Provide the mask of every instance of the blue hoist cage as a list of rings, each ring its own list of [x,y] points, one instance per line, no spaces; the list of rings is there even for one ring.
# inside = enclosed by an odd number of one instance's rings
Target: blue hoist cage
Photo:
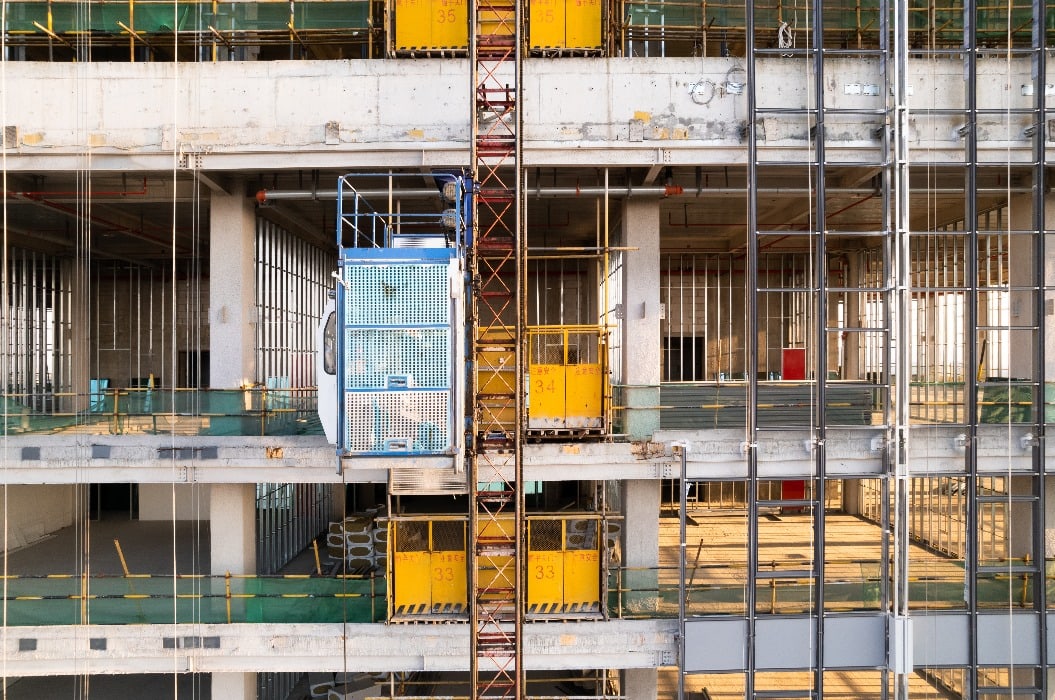
[[[338,188],[337,242],[339,250],[338,284],[336,292],[338,401],[337,456],[450,456],[454,467],[461,469],[464,450],[465,318],[465,258],[473,190],[471,181],[462,175],[436,175],[438,204],[430,211],[403,212],[398,203],[401,191],[396,185],[396,176],[386,175],[388,194],[371,191],[368,197],[353,184],[362,175],[347,175],[340,178]]]

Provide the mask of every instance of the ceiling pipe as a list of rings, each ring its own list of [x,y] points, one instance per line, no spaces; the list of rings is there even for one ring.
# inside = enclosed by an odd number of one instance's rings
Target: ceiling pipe
[[[143,177],[141,190],[123,190],[117,191],[95,190],[76,190],[64,191],[58,190],[36,191],[9,191],[5,194],[9,197],[32,199],[60,197],[96,197],[119,196],[144,196],[148,194],[148,177]]]
[[[108,229],[157,245],[165,249],[173,249],[173,242],[147,233],[123,224],[105,219],[94,214],[89,215],[81,212],[75,208],[39,197],[29,197],[28,201],[64,214],[76,220],[86,222],[90,227],[103,226]],[[182,256],[188,254],[187,249],[181,246],[175,246],[175,251]],[[90,231],[93,235],[96,231]]]
[[[733,187],[686,189],[679,185],[657,186],[636,186],[628,185],[618,187],[588,186],[556,187],[529,186],[525,188],[525,192],[536,197],[595,197],[607,195],[614,198],[631,197],[668,197],[683,196],[692,197],[746,195],[748,188]],[[275,201],[287,200],[293,201],[335,200],[339,194],[336,189],[316,190],[275,190],[261,189],[255,195],[256,201],[262,205]],[[366,199],[391,196],[396,199],[441,196],[437,188],[409,188],[405,189],[393,189],[349,190],[344,193],[345,200],[357,195]],[[814,193],[810,188],[758,188],[758,193],[768,195],[801,195]],[[1009,188],[977,188],[979,194],[1023,194],[1033,192],[1029,187]],[[874,192],[874,188],[826,188],[827,194],[867,195]],[[928,188],[927,193],[931,195],[952,195],[963,196],[963,188]]]

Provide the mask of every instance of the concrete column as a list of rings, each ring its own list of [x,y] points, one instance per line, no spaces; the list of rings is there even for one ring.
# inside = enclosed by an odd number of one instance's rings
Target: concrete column
[[[645,571],[627,571],[624,580],[624,587],[631,590],[624,595],[624,605],[636,611],[656,609],[657,602],[655,590],[658,579],[656,568],[659,562],[659,517],[661,502],[661,480],[624,480],[622,484],[621,498],[624,518],[623,529],[623,565],[629,569],[651,567]]]
[[[654,199],[626,199],[623,209],[623,244],[630,249],[624,255],[622,349],[621,383],[625,385],[625,432],[633,439],[649,439],[659,426],[659,386],[662,368],[660,325],[660,278],[659,201]]]
[[[825,333],[826,339],[827,356],[820,360],[825,365],[818,369],[817,378],[826,380],[830,378],[837,379],[844,378],[845,369],[838,342],[838,338],[835,333],[827,332],[822,328],[815,332]],[[827,328],[836,328],[838,324],[838,306],[834,295],[828,295],[826,308],[828,317],[826,323]]]
[[[843,508],[846,513],[850,515],[862,515],[862,494],[863,484],[861,479],[847,479],[843,481]]]
[[[658,694],[658,671],[654,669],[627,669],[622,671],[621,678],[622,686],[621,690],[624,697],[636,700],[657,700]]]
[[[257,699],[256,688],[256,673],[212,673],[211,678],[211,697],[216,699],[233,700],[253,700]]]
[[[1044,555],[1046,559],[1051,558],[1055,558],[1055,479],[1047,478],[1044,483],[1045,489],[1044,538],[1045,542],[1044,549]]]
[[[256,382],[255,344],[256,340],[255,277],[255,215],[252,200],[244,196],[242,183],[238,181],[232,187],[233,195],[213,193],[210,200],[210,282],[209,286],[210,356],[210,385],[215,388],[236,388]]]
[[[621,498],[624,518],[623,529],[623,563],[627,568],[642,567],[657,567],[659,562],[659,517],[661,502],[661,482],[657,480],[628,480],[622,482]],[[657,609],[658,603],[655,591],[658,584],[658,571],[654,568],[648,571],[628,571],[624,578],[624,588],[630,589],[623,597],[627,609],[638,611]],[[658,696],[658,669],[626,669],[621,673],[622,693],[625,697],[637,700],[656,700]]]
[[[347,504],[347,491],[344,484],[335,484],[330,487],[331,491],[331,507],[329,517],[331,521],[342,521],[345,516]]]
[[[844,336],[842,366],[842,379],[857,380],[863,379],[860,358],[862,334],[858,332],[846,332]],[[845,326],[849,329],[861,327],[861,300],[862,294],[858,292],[848,292],[846,296],[845,313]],[[860,258],[858,252],[850,252],[847,257],[847,287],[862,287]]]
[[[1013,559],[1020,559],[1028,555],[1031,562],[1036,560],[1036,553],[1032,551],[1033,521],[1033,509],[1031,503],[1012,502],[1010,515],[1008,523],[1007,544],[1007,555]],[[1025,476],[1011,478],[1009,486],[1011,494],[1027,496],[1032,494],[1032,477]]]
[[[210,527],[211,572],[215,576],[222,576],[228,572],[235,574],[256,574],[256,515],[255,511],[256,493],[255,484],[214,484],[211,488],[209,507]]]
[[[139,485],[139,517],[140,521],[198,520],[209,512],[209,487],[199,484],[152,484],[144,483]]]

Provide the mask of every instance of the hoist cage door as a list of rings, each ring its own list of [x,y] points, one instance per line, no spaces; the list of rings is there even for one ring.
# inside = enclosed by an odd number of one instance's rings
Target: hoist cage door
[[[377,248],[355,250],[341,261],[342,284],[338,292],[341,309],[341,403],[343,413],[338,446],[343,456],[368,455],[455,455],[461,452],[462,433],[457,417],[463,415],[463,400],[455,389],[461,382],[464,292],[460,265],[453,248],[419,249]]]
[[[540,616],[553,615],[601,614],[601,556],[600,519],[595,517],[570,518],[565,516],[529,516],[528,524],[527,612],[531,615]]]
[[[466,51],[468,47],[468,0],[389,0],[392,23],[390,50],[395,53]]]
[[[529,25],[530,39],[530,49],[535,50],[563,50],[596,51],[602,49],[602,0],[536,0],[530,3],[530,21]]]
[[[401,620],[431,616],[463,616],[467,610],[467,518],[453,519],[390,520],[391,534],[389,538],[392,584],[390,619]]]
[[[563,327],[534,327],[528,330],[529,355],[528,378],[528,430],[603,430],[606,424],[606,396],[608,392],[608,378],[604,361],[603,334],[600,328],[585,326],[567,326]]]

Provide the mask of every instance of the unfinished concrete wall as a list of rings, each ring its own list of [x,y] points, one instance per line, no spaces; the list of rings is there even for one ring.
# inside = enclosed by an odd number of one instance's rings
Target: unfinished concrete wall
[[[6,488],[6,493],[0,501],[0,510],[7,525],[6,545],[8,550],[14,550],[33,543],[53,532],[73,524],[76,516],[78,485],[11,485]]]
[[[463,59],[187,63],[176,68],[170,63],[86,63],[74,74],[62,63],[12,62],[7,69],[8,90],[22,98],[8,106],[7,122],[18,129],[17,147],[8,157],[9,169],[76,169],[86,147],[91,147],[94,168],[118,167],[132,157],[140,168],[170,168],[175,150],[205,169],[267,164],[279,154],[290,168],[348,162],[350,154],[362,165],[449,165],[468,159],[469,64]],[[742,159],[746,148],[740,133],[747,117],[742,60],[731,58],[588,58],[528,59],[524,72],[525,159],[528,164],[707,163]],[[932,58],[909,61],[910,148],[925,150],[934,161],[963,160],[959,115],[914,110],[962,109],[964,102],[963,64],[960,60]],[[832,108],[879,110],[885,105],[879,62],[856,58],[830,58],[825,61],[825,102]],[[805,106],[813,86],[803,58],[760,59],[756,91],[768,104],[786,108]],[[979,62],[978,104],[1029,106],[1019,86],[1031,82],[1028,57]],[[1022,134],[1028,115],[1018,114],[1008,122],[1003,115],[979,119],[981,157],[1003,163],[1010,148],[1029,158],[1029,140]],[[810,128],[799,116],[769,114],[759,126],[760,146],[773,157],[800,158]],[[832,156],[843,148],[857,160],[880,148],[874,120],[845,116],[829,120],[826,132]]]
[[[150,484],[142,483],[139,488],[139,520],[189,520],[204,519],[208,517],[210,503],[208,486],[181,484]]]

